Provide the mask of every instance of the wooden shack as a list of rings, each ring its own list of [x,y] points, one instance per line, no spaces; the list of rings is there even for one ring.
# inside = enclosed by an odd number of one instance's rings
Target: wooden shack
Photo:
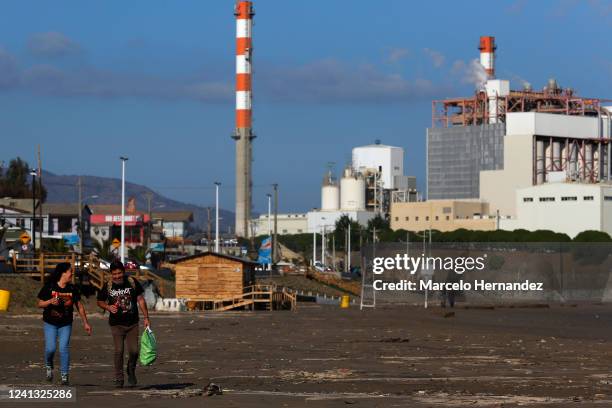
[[[242,297],[245,289],[255,282],[255,269],[256,263],[246,259],[228,255],[210,252],[198,254],[174,260],[176,279],[176,297],[185,299],[201,301],[217,301]]]

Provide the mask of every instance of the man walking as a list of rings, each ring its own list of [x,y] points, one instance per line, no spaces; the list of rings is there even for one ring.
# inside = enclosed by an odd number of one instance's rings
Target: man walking
[[[143,288],[135,278],[126,276],[124,265],[118,261],[114,261],[110,266],[111,275],[112,279],[99,291],[97,298],[97,303],[99,307],[109,312],[109,323],[113,337],[114,349],[115,384],[117,388],[123,387],[124,381],[123,363],[124,359],[124,345],[127,345],[128,354],[127,373],[129,386],[137,385],[135,370],[139,351],[138,347],[139,331],[138,326],[139,319],[138,306],[143,314],[145,328],[150,326],[148,311],[143,295]]]

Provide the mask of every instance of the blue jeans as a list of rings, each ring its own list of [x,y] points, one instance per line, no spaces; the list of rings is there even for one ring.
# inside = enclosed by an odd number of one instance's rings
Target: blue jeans
[[[63,374],[68,374],[70,363],[70,341],[72,326],[71,324],[60,327],[44,322],[45,350],[45,363],[48,368],[53,368],[53,362],[56,349],[56,339],[59,339],[60,365],[60,372]]]

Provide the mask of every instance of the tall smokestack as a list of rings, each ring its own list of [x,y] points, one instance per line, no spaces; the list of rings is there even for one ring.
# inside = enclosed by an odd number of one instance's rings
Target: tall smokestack
[[[496,48],[495,41],[495,37],[489,36],[481,36],[480,39],[479,49],[480,51],[480,63],[484,68],[487,74],[488,79],[495,79],[495,52]]]
[[[238,1],[235,7],[236,27],[236,128],[233,137],[236,141],[236,188],[235,229],[236,235],[244,238],[250,237],[249,224],[251,214],[252,192],[252,141],[255,137],[252,130],[252,89],[251,85],[252,47],[252,18],[254,13],[251,1]]]

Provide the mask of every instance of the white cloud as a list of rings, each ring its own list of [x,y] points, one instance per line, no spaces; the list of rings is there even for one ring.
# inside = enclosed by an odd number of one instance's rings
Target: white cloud
[[[390,74],[382,72],[372,65],[367,64],[359,65],[353,65],[333,59],[326,59],[317,61],[298,67],[290,69],[278,68],[258,75],[259,87],[264,96],[273,100],[280,101],[315,102],[319,103],[356,102],[378,102],[382,103],[399,102],[405,102],[423,98],[428,98],[442,94],[447,91],[447,88],[435,85],[431,81],[423,79],[408,79],[398,74]]]
[[[409,56],[410,55],[410,51],[408,49],[404,48],[393,48],[388,51],[390,52],[389,53],[387,59],[388,63],[395,63]]]
[[[441,67],[444,63],[445,61],[445,57],[441,52],[427,48],[424,48],[424,52],[429,56],[432,61],[433,65],[437,68]]]
[[[63,34],[58,32],[46,32],[32,35],[28,42],[28,48],[33,55],[41,57],[60,57],[72,54],[76,54],[81,52],[81,47],[75,42]]]

